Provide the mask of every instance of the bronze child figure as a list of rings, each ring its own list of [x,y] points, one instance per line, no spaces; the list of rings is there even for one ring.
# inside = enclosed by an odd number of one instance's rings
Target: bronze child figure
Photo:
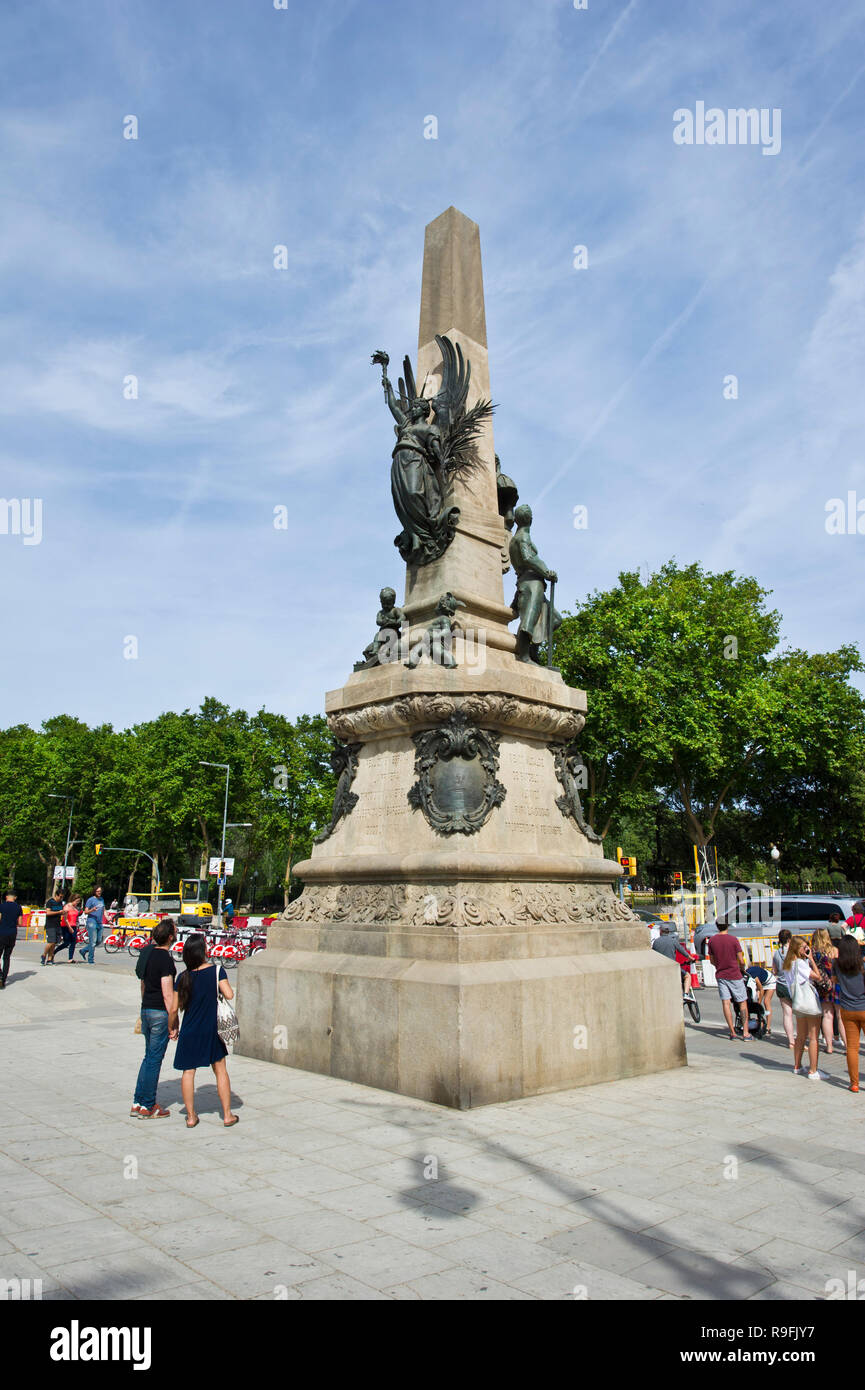
[[[396,606],[396,592],[391,588],[385,588],[380,591],[381,608],[376,617],[378,632],[369,644],[364,648],[363,661],[355,663],[354,672],[393,662],[398,658],[401,627],[404,619],[404,611]]]

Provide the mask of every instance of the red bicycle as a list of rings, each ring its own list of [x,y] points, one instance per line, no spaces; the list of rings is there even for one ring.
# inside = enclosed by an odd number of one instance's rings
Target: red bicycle
[[[266,935],[262,933],[248,932],[226,932],[218,935],[212,946],[208,949],[208,957],[220,960],[226,968],[235,968],[237,964],[266,947]]]

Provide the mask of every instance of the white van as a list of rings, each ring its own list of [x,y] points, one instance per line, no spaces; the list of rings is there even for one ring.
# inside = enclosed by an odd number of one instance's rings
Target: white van
[[[809,935],[820,926],[827,926],[830,912],[839,911],[843,922],[851,916],[855,898],[827,894],[742,896],[731,904],[724,915],[698,928],[695,934],[695,946],[699,954],[705,956],[705,940],[717,932],[717,920],[726,920],[731,933],[744,938],[757,937],[776,938],[782,927],[790,930],[793,935]]]

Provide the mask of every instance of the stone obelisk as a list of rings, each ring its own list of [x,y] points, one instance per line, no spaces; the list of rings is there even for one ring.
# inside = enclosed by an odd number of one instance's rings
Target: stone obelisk
[[[476,467],[452,477],[447,503],[459,509],[452,538],[436,559],[406,565],[403,641],[396,658],[366,666],[325,697],[328,722],[339,744],[334,766],[341,772],[332,822],[308,860],[295,866],[305,890],[270,929],[268,949],[242,965],[239,979],[240,1053],[461,1108],[682,1065],[685,1059],[679,973],[649,948],[648,931],[613,893],[620,872],[584,823],[574,773],[575,741],[585,721],[586,697],[545,666],[515,659],[514,613],[503,597],[503,556],[509,536],[499,511],[492,423],[487,419],[476,445]],[[466,409],[491,397],[478,226],[451,207],[426,228],[416,382],[423,399],[434,399],[443,384],[445,339],[471,363]],[[435,619],[444,595],[456,602],[455,633],[448,658],[437,661],[435,646],[406,662]],[[382,545],[382,579],[389,584],[399,560]]]

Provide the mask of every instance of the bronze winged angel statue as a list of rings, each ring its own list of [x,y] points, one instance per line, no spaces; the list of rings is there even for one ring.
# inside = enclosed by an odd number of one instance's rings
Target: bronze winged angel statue
[[[453,479],[468,476],[480,465],[476,451],[477,438],[494,407],[489,401],[480,401],[469,410],[465,410],[471,374],[471,364],[447,337],[436,335],[436,342],[442,354],[442,377],[440,391],[431,399],[418,392],[410,358],[405,356],[398,398],[386,374],[389,355],[380,349],[372,355],[372,363],[382,367],[382,381],[386,402],[396,422],[396,443],[392,451],[391,488],[395,510],[404,530],[394,539],[404,562],[421,567],[439,558],[451,543],[459,518],[459,508],[448,502]]]

